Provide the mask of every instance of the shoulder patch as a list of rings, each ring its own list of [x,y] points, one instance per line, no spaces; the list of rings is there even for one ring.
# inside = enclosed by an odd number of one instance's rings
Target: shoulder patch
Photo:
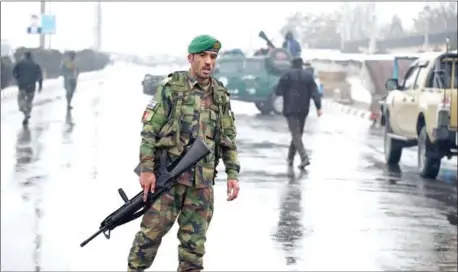
[[[154,114],[152,110],[148,109],[146,109],[143,114],[142,118],[142,122],[147,122],[151,121],[152,118]]]
[[[154,108],[157,104],[157,102],[155,98],[154,98],[150,100],[147,106],[147,109],[154,109]]]

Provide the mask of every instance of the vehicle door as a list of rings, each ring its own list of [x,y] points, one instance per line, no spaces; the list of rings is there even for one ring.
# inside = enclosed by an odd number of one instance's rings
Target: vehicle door
[[[428,95],[427,100],[430,110],[436,111],[440,107],[444,107],[450,111],[450,118],[449,122],[451,128],[457,128],[457,86],[458,76],[457,69],[458,58],[456,54],[450,54],[449,57],[443,58],[434,65],[439,65],[438,70],[443,72],[438,75],[434,73],[432,77],[431,88],[427,89],[426,95]],[[435,114],[434,119],[428,121],[436,125],[437,117]],[[427,118],[433,118],[433,114],[428,114]]]
[[[431,68],[428,67],[429,61],[418,62],[418,73],[413,83],[412,87],[403,91],[403,96],[402,100],[403,106],[403,111],[402,116],[403,118],[401,123],[402,129],[404,135],[410,138],[415,138],[417,135],[417,127],[416,127],[419,111],[419,104],[421,95],[425,92],[425,84],[431,73]]]
[[[390,124],[395,132],[397,131],[404,135],[408,130],[408,118],[406,118],[406,111],[409,107],[409,103],[413,103],[410,101],[412,100],[408,93],[409,91],[413,90],[415,84],[417,79],[420,68],[417,61],[415,64],[411,66],[407,72],[403,82],[400,87],[399,91],[396,95],[393,100],[392,111],[390,114],[391,121]]]
[[[244,74],[240,76],[241,79],[244,83],[246,94],[249,98],[252,101],[267,100],[267,99],[271,92],[267,76],[265,69],[265,60],[260,58],[246,58],[243,68]]]
[[[444,90],[442,90],[440,100],[442,105],[444,102],[444,97],[446,102],[444,106],[448,108],[450,113],[450,122],[449,126],[454,129],[456,129],[458,124],[457,116],[458,114],[457,104],[458,70],[457,72],[458,56],[455,54],[451,54],[442,60],[442,68],[444,72],[443,79],[443,86]],[[445,96],[443,95],[445,91]]]
[[[451,75],[452,75],[451,82],[451,111],[450,124],[451,128],[457,129],[458,127],[458,58],[455,56],[453,63]],[[456,143],[458,146],[458,133],[456,139]]]

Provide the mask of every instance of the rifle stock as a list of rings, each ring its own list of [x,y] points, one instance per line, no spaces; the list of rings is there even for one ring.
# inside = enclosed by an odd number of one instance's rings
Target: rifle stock
[[[197,137],[187,150],[184,151],[177,160],[167,167],[166,166],[165,161],[166,151],[161,158],[161,165],[158,171],[156,181],[156,189],[154,193],[149,193],[147,202],[143,202],[143,190],[131,199],[128,199],[122,188],[118,189],[119,193],[125,204],[107,217],[102,221],[98,231],[79,245],[83,247],[97,236],[103,233],[107,239],[110,239],[110,231],[141,216],[158,197],[163,193],[173,187],[175,179],[206,156],[211,152],[209,148],[201,138]],[[134,171],[138,175],[140,175],[140,168],[138,164]]]

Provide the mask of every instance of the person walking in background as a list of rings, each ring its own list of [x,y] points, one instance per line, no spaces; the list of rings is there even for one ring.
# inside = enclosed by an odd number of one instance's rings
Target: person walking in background
[[[317,90],[317,86],[312,74],[309,72],[303,69],[303,60],[299,57],[295,57],[292,62],[292,66],[280,79],[276,91],[276,95],[283,96],[283,114],[286,118],[292,138],[289,148],[287,158],[288,167],[293,165],[295,154],[299,153],[301,160],[301,162],[298,167],[302,169],[309,165],[310,161],[303,144],[302,138],[305,122],[309,112],[310,104],[310,100],[313,99],[314,101],[318,116],[322,115],[321,106],[321,99]]]
[[[67,107],[68,110],[72,109],[71,103],[74,93],[76,89],[78,76],[79,76],[79,70],[75,62],[76,54],[74,51],[70,51],[67,55],[67,58],[66,58],[62,61],[60,69],[61,71],[61,75],[63,76],[64,80],[64,87],[66,91]]]
[[[24,55],[23,59],[16,64],[13,69],[13,75],[17,82],[17,85],[19,89],[18,98],[18,102],[19,110],[24,113],[23,125],[27,125],[31,116],[32,106],[36,88],[37,81],[39,85],[38,91],[41,92],[42,88],[42,83],[43,79],[42,70],[40,66],[33,59],[31,52],[27,51]]]

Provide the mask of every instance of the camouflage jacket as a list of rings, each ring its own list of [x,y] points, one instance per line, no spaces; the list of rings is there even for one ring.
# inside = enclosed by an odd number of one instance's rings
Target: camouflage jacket
[[[76,64],[75,65],[75,61],[65,60],[61,62],[60,68],[61,74],[64,78],[65,79],[77,79],[79,74],[79,70]]]
[[[142,138],[140,152],[140,166],[142,172],[154,172],[156,153],[159,149],[167,149],[169,157],[172,161],[177,158],[192,138],[200,136],[212,151],[209,155],[197,163],[195,167],[178,178],[178,183],[190,186],[195,185],[198,189],[213,185],[216,174],[216,167],[220,158],[224,161],[228,179],[238,179],[240,168],[237,152],[235,119],[230,107],[229,93],[213,78],[209,90],[205,91],[201,89],[198,83],[191,83],[188,79],[188,72],[175,72],[167,77],[159,86],[155,97],[145,110],[142,118],[143,126],[141,134]]]

